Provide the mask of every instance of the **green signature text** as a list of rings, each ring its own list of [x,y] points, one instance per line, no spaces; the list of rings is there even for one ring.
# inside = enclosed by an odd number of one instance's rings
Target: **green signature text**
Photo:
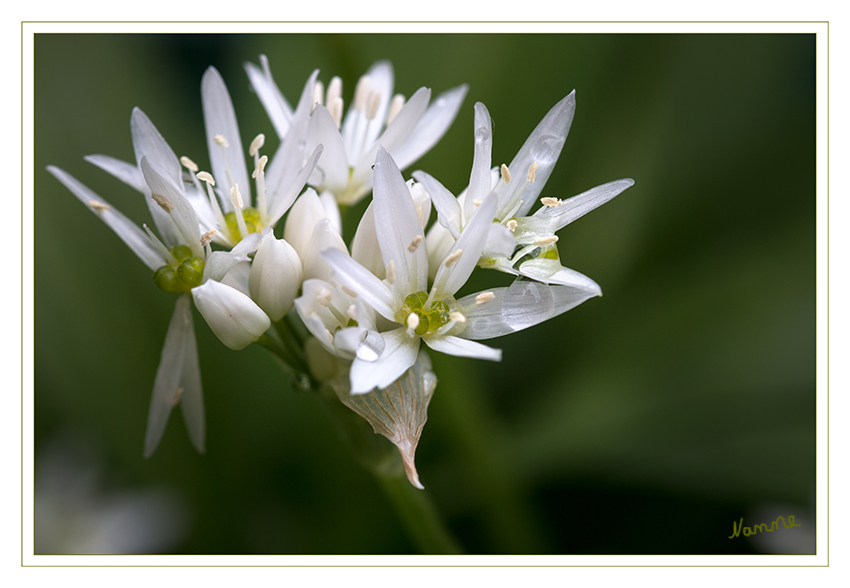
[[[795,524],[795,517],[791,514],[788,518],[788,524],[786,524],[785,518],[781,516],[774,520],[769,527],[764,523],[749,527],[743,526],[743,518],[737,523],[733,521],[733,534],[728,538],[731,539],[737,537],[741,534],[745,536],[755,535],[760,532],[772,532],[779,529],[779,522],[781,519],[783,528],[799,527],[803,525]]]

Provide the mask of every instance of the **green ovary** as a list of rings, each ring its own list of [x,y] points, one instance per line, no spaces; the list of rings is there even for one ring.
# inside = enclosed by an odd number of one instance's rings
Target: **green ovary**
[[[248,233],[252,233],[259,232],[263,227],[261,221],[259,212],[255,209],[251,207],[242,208],[242,214]],[[246,236],[241,234],[235,212],[232,211],[225,214],[225,221],[228,231],[235,241],[239,241]]]
[[[184,293],[201,284],[205,263],[202,258],[192,256],[191,249],[184,245],[176,245],[169,250],[176,261],[172,264],[167,264],[156,270],[153,277],[154,281],[159,288],[166,292],[173,293]]]
[[[415,314],[419,320],[418,325],[414,330],[417,335],[422,336],[436,331],[448,323],[450,319],[450,305],[445,301],[435,301],[427,308],[423,308],[428,299],[428,294],[423,291],[410,294],[406,297],[402,308],[397,311],[395,315],[397,322],[407,326],[410,314]]]

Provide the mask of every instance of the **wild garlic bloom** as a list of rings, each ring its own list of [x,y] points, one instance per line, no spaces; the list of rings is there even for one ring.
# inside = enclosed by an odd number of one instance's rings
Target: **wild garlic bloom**
[[[319,193],[330,192],[340,205],[354,205],[372,189],[372,167],[379,145],[391,153],[401,170],[408,167],[431,149],[445,133],[455,118],[468,89],[465,84],[442,93],[432,103],[430,88],[420,88],[407,100],[400,94],[393,95],[394,75],[392,65],[387,61],[378,61],[357,82],[352,103],[343,119],[342,80],[337,76],[331,80],[325,93],[323,85],[312,77],[312,101],[314,106],[307,135],[307,151],[320,144],[324,146],[324,153],[309,182]],[[251,82],[281,138],[292,132],[295,115],[274,82],[265,56],[260,56],[262,68],[250,63],[244,64]]]
[[[310,107],[310,95],[304,96],[293,115],[293,126],[288,141],[282,143],[272,161],[260,153],[266,138],[261,133],[252,141],[247,154],[253,161],[250,181],[234,108],[225,84],[218,71],[210,66],[202,78],[202,101],[207,141],[212,172],[202,171],[193,160],[185,156],[178,158],[147,116],[138,108],[134,109],[131,124],[137,159],[136,166],[105,155],[93,155],[85,158],[144,194],[148,192],[140,168],[141,157],[147,156],[150,161],[162,167],[165,173],[192,204],[203,232],[215,230],[213,241],[230,249],[250,234],[272,226],[285,214],[303,188],[322,152],[319,145],[309,154],[303,153]],[[163,218],[155,205],[149,204],[153,218]],[[188,175],[188,181],[184,180],[183,167]],[[252,198],[252,182],[255,194]]]
[[[191,442],[200,453],[205,452],[205,422],[201,381],[190,302],[190,293],[210,326],[220,337],[236,328],[247,314],[253,318],[255,329],[266,324],[258,334],[250,333],[247,338],[222,340],[231,346],[248,344],[269,327],[268,318],[248,297],[227,286],[218,283],[233,266],[246,259],[256,246],[251,243],[255,239],[247,239],[231,252],[211,252],[209,244],[213,234],[201,234],[194,210],[163,168],[150,163],[146,156],[141,156],[141,169],[152,200],[162,213],[154,216],[154,223],[162,236],[162,241],[146,226],[142,230],[104,200],[65,171],[50,165],[48,170],[97,216],[107,224],[154,273],[153,278],[158,287],[167,292],[180,294],[167,333],[155,379],[144,445],[144,457],[151,456],[159,444],[172,409],[180,403]],[[216,306],[217,311],[204,310],[203,306]],[[143,151],[151,145],[141,145]]]
[[[542,190],[557,161],[569,130],[575,110],[575,91],[552,108],[528,138],[509,166],[502,165],[499,170],[490,170],[492,139],[490,114],[482,103],[475,104],[475,151],[469,187],[457,199],[432,176],[423,172],[414,172],[413,176],[426,187],[438,212],[438,220],[427,237],[431,254],[438,256],[452,244],[476,215],[477,208],[488,194],[495,194],[498,199],[497,211],[493,218],[496,227],[479,265],[546,283],[580,287],[601,296],[599,285],[578,272],[561,266],[555,232],[588,212],[610,200],[633,184],[632,179],[623,179],[602,185],[569,199],[541,198],[543,206],[531,216],[527,216]]]

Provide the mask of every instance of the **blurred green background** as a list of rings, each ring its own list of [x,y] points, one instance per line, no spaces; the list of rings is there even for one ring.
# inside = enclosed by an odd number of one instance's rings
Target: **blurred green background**
[[[208,168],[199,89],[205,67],[216,66],[229,86],[245,143],[264,131],[272,154],[274,132],[241,67],[265,52],[281,90],[294,103],[313,68],[325,83],[340,74],[347,106],[357,78],[377,59],[389,58],[396,68],[396,91],[409,96],[423,84],[437,93],[466,82],[471,88],[456,122],[441,143],[405,173],[424,168],[456,193],[466,186],[472,159],[472,105],[482,100],[495,120],[493,163],[508,162],[547,110],[575,87],[578,107],[569,138],[543,196],[567,197],[611,180],[632,176],[636,186],[559,233],[562,263],[595,278],[606,294],[536,328],[490,342],[505,351],[502,364],[431,355],[439,381],[417,456],[420,480],[467,553],[737,553],[813,550],[815,470],[815,47],[813,35],[37,35],[35,43],[35,437],[37,480],[57,461],[89,465],[57,469],[68,484],[86,474],[82,501],[96,509],[123,496],[160,492],[179,506],[178,524],[141,550],[193,553],[391,554],[417,552],[378,484],[352,460],[322,408],[308,393],[294,392],[269,355],[256,346],[237,353],[224,347],[195,313],[207,411],[207,456],[196,455],[175,412],[155,457],[142,460],[142,444],[152,383],[175,298],[155,288],[150,273],[119,240],[44,169],[49,164],[61,166],[140,224],[149,216],[138,194],[82,159],[97,152],[133,161],[129,116],[134,105],[146,112],[175,150]],[[733,521],[770,522],[763,513],[794,514],[803,527],[780,531],[785,547],[730,536]],[[60,492],[58,517],[39,529],[48,551],[75,548],[74,503]],[[468,292],[510,280],[479,269]],[[48,542],[65,530],[69,543]]]

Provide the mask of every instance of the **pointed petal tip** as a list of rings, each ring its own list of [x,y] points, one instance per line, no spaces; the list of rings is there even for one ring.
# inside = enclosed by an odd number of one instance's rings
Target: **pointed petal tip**
[[[415,454],[416,444],[410,442],[410,440],[405,439],[396,444],[402,458],[405,474],[411,485],[421,490],[425,489],[421,483],[415,465]]]

